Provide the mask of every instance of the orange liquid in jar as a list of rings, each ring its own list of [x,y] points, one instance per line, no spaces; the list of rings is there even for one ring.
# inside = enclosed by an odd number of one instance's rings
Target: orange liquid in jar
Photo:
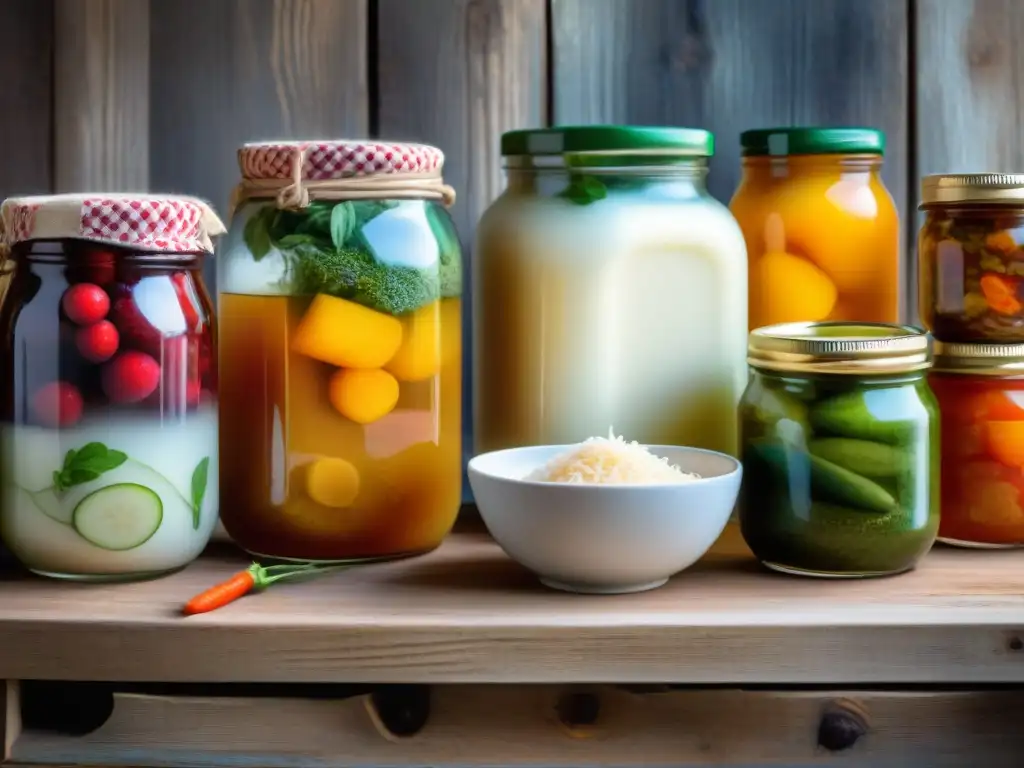
[[[461,300],[445,298],[416,312],[427,320],[440,362],[437,374],[423,380],[399,383],[398,404],[384,416],[364,425],[345,417],[331,404],[331,379],[339,369],[297,352],[293,347],[295,331],[311,303],[312,297],[263,296],[223,293],[220,299],[221,389],[229,394],[222,405],[220,422],[222,519],[231,536],[249,552],[281,559],[314,560],[361,559],[419,553],[436,547],[452,527],[461,504]]]

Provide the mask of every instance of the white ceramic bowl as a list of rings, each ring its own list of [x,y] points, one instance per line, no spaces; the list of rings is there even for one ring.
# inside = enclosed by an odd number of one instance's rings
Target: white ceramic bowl
[[[656,588],[698,560],[714,543],[726,526],[737,498],[742,472],[739,460],[724,454],[695,448],[668,446],[647,446],[653,454],[664,457],[684,471],[700,475],[701,479],[686,483],[650,485],[591,485],[526,481],[521,478],[572,446],[538,446],[497,451],[476,456],[468,464],[469,479],[479,511],[492,536],[509,556],[537,574],[546,586],[566,591],[600,594],[635,592]]]

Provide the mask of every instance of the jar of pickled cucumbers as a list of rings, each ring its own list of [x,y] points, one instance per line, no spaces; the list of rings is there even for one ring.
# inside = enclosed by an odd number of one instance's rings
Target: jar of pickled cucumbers
[[[898,321],[900,240],[897,209],[881,178],[885,136],[878,130],[863,128],[825,128],[797,127],[745,131],[741,136],[743,176],[729,206],[744,232],[749,260],[749,328],[798,321],[862,321],[890,323]]]
[[[625,126],[572,126],[508,132],[501,138],[509,185],[480,220],[474,252],[474,434],[477,451],[541,444],[569,444],[609,433],[609,428],[641,443],[689,445],[736,454],[738,437],[736,407],[746,381],[746,255],[742,235],[730,212],[708,193],[705,182],[714,139],[706,130]]]
[[[935,342],[935,364],[930,376],[930,384],[938,400],[941,413],[942,472],[940,540],[950,544],[973,547],[998,548],[1024,545],[1024,344]]]
[[[931,359],[929,337],[918,328],[881,324],[831,322],[782,324],[752,331],[748,349],[751,378],[741,404],[743,479],[740,508],[741,532],[756,557],[771,569],[794,574],[829,577],[864,577],[894,574],[912,569],[934,543],[939,523],[939,425],[937,404],[925,378]]]
[[[985,342],[1024,343],[1024,174],[987,174],[933,175],[922,179],[920,209],[926,214],[918,239],[919,279],[919,311],[922,322],[938,339],[948,342]]]
[[[248,144],[238,151],[242,177],[229,233],[218,261],[221,361],[221,481],[224,495],[223,524],[234,540],[251,553],[272,559],[326,562],[397,557],[435,549],[452,527],[461,503],[461,312],[462,266],[459,239],[446,209],[455,195],[442,179],[443,154],[432,146],[341,140]]]
[[[218,388],[213,304],[202,280],[202,260],[213,252],[211,237],[223,233],[223,226],[206,204],[191,198],[90,193],[8,199],[0,209],[0,244],[11,279],[0,313],[0,532],[9,549],[32,571],[47,576],[80,580],[124,580],[150,577],[183,567],[202,552],[218,519]]]

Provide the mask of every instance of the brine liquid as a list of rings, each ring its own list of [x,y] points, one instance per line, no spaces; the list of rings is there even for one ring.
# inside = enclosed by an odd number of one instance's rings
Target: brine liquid
[[[397,407],[385,416],[365,426],[345,418],[331,405],[327,385],[336,368],[291,350],[291,338],[312,298],[223,294],[220,298],[221,391],[226,394],[221,405],[221,459],[222,521],[237,543],[252,553],[281,559],[331,560],[385,557],[421,552],[437,546],[453,525],[461,502],[461,301],[443,298],[437,305],[440,373],[423,381],[401,382]],[[352,504],[342,508],[320,505],[307,494],[307,471],[314,462],[324,458],[342,459],[354,466],[359,476],[359,492]]]

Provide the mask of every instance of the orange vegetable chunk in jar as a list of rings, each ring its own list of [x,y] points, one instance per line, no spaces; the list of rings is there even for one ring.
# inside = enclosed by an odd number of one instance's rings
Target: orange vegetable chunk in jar
[[[1003,547],[1024,545],[1024,344],[936,343],[935,367],[930,377],[930,384],[939,402],[942,422],[941,445],[941,507],[940,540],[952,544],[976,547]]]
[[[919,280],[918,304],[922,323],[938,338],[948,342],[985,342],[1024,343],[1024,174],[931,175],[922,180],[920,209],[926,214],[918,238]]]
[[[442,153],[431,146],[334,141],[247,145],[240,151],[244,193],[219,264],[221,358],[221,478],[227,508],[221,517],[228,532],[241,547],[258,556],[287,561],[336,562],[384,559],[424,553],[438,546],[455,523],[462,497],[461,413],[462,263],[458,236],[443,203],[451,192],[441,181]],[[292,178],[278,178],[276,167],[301,165],[311,199],[282,204],[280,196]],[[375,174],[386,175],[389,199],[366,199],[359,194]],[[345,188],[357,174],[360,190]]]
[[[892,323],[898,320],[899,250],[899,225],[897,209],[880,176],[885,137],[878,130],[855,128],[783,128],[746,131],[741,135],[744,175],[729,207],[743,230],[749,258],[749,329],[790,322],[851,320]]]

